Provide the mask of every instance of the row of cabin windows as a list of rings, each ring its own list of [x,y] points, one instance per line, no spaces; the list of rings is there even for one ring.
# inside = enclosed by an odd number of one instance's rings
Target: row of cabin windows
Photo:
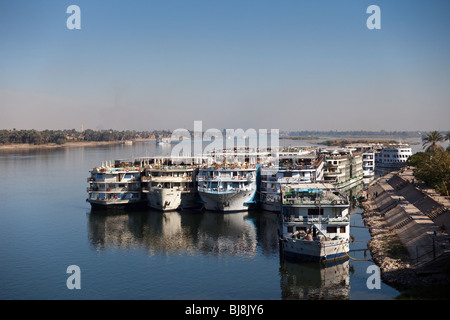
[[[309,208],[308,211],[308,215],[323,215],[324,213],[324,209],[322,208]],[[289,208],[284,209],[284,215],[289,215],[290,211]],[[284,199],[289,200],[288,198],[286,199],[286,198]]]
[[[329,226],[328,228],[327,226],[327,233],[346,233],[346,226],[336,227]],[[302,231],[307,232],[307,227],[297,227],[296,226],[295,231]],[[293,233],[294,231],[294,226],[289,226],[288,225],[287,230],[289,233]]]
[[[401,155],[403,154],[397,155],[399,154],[395,154],[391,156],[394,158],[407,158],[410,156],[405,154]],[[391,155],[387,154],[382,155],[386,158],[390,158]]]

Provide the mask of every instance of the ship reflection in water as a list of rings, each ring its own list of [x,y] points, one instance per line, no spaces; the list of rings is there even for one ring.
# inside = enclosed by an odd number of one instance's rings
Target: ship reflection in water
[[[272,213],[250,212],[228,213],[223,214],[206,212],[170,212],[148,211],[142,212],[109,214],[90,212],[89,217],[89,234],[91,246],[97,250],[119,249],[124,250],[143,250],[150,255],[175,255],[194,256],[199,254],[213,256],[220,258],[227,256],[239,256],[245,259],[254,259],[256,255],[279,256],[277,215]],[[282,299],[348,299],[350,290],[349,260],[342,260],[327,264],[311,263],[301,263],[283,258],[279,260],[279,273]]]
[[[91,245],[98,249],[107,249],[112,247],[124,249],[133,248],[143,248],[150,254],[192,254],[239,255],[255,256],[257,252],[257,233],[255,225],[249,217],[249,212],[222,214],[191,212],[174,212],[152,212],[108,215],[91,212],[89,218],[89,235]],[[276,218],[273,222],[276,229]]]
[[[280,271],[282,295],[282,299],[312,299],[341,300],[348,299],[350,292],[350,267],[349,260],[339,260],[325,264],[317,263],[299,263],[283,259],[281,263]]]

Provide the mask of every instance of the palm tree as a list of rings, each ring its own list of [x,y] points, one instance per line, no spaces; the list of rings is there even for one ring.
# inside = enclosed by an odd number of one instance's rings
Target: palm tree
[[[444,137],[444,139],[450,142],[450,132],[448,132]],[[447,147],[446,151],[449,152],[450,152],[450,143]]]
[[[426,146],[425,152],[428,152],[434,155],[436,150],[439,149],[444,149],[437,143],[444,141],[444,137],[440,132],[436,131],[431,131],[422,139],[423,141],[423,145],[424,149]]]

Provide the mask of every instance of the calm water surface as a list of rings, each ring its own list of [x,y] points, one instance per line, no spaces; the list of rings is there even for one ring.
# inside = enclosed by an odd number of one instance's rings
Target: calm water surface
[[[365,271],[373,262],[347,260],[324,267],[316,264],[280,260],[277,237],[277,216],[269,212],[253,212],[225,214],[202,212],[176,212],[164,213],[148,210],[142,212],[106,214],[93,213],[86,202],[89,170],[103,161],[161,154],[169,154],[170,150],[148,142],[131,146],[119,145],[103,147],[67,148],[0,153],[0,299],[271,299],[392,299],[400,293],[382,282],[381,289],[368,290],[366,283],[369,276]],[[81,290],[69,290],[65,284],[69,275],[66,271],[71,264],[81,268]],[[351,246],[352,250],[365,248],[369,235],[367,229],[351,228],[355,240]],[[363,225],[359,209],[355,209],[351,216],[352,225]],[[370,259],[370,252],[352,251],[351,256],[358,259]]]

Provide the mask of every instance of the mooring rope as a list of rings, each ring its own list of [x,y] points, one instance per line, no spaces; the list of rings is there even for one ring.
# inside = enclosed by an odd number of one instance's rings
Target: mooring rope
[[[341,244],[343,248],[344,251],[349,258],[355,261],[372,261],[372,259],[357,259],[350,256],[345,249],[344,245],[342,240],[341,239]]]

